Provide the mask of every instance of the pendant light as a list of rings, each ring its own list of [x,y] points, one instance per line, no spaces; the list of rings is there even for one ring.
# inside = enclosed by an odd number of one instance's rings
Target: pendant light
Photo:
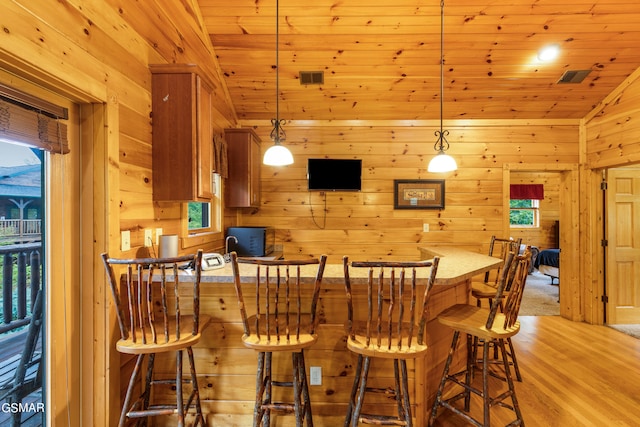
[[[441,23],[440,46],[440,130],[435,132],[437,140],[434,145],[434,149],[437,153],[429,163],[427,171],[439,173],[453,171],[457,169],[457,164],[454,158],[445,153],[449,148],[449,144],[446,138],[450,131],[443,129],[443,103],[444,81],[444,0],[441,0]]]
[[[264,153],[263,162],[265,165],[276,166],[283,166],[293,164],[293,157],[290,151],[280,143],[286,140],[286,135],[282,127],[287,122],[284,120],[280,120],[279,115],[279,28],[279,1],[276,2],[276,118],[271,120],[273,128],[270,134],[270,139],[275,143]]]

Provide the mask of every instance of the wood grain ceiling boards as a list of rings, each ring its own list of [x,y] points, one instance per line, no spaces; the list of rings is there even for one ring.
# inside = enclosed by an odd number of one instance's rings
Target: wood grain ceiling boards
[[[640,1],[634,0],[453,0],[445,3],[445,64],[444,119],[577,119],[585,116],[640,66]],[[439,118],[440,4],[438,0],[280,0],[280,117],[290,120],[423,120]],[[275,0],[198,0],[203,20],[208,31],[238,117],[242,120],[267,120],[275,116]],[[549,43],[557,43],[562,49],[559,58],[551,64],[540,63],[536,57],[538,49]],[[299,71],[324,71],[324,85],[300,85]],[[557,84],[567,70],[592,70],[582,83]]]

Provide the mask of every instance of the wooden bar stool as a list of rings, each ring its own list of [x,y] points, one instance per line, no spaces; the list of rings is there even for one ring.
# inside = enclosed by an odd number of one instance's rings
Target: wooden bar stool
[[[508,363],[505,341],[519,332],[520,325],[517,318],[531,260],[530,253],[515,257],[512,252],[507,257],[496,294],[490,309],[464,304],[457,304],[443,311],[438,317],[438,321],[454,330],[452,343],[428,424],[433,425],[440,407],[447,408],[475,426],[490,426],[490,408],[497,405],[513,410],[517,419],[508,425],[524,425]],[[474,386],[472,371],[476,361],[471,351],[467,350],[466,366],[462,371],[452,374],[448,373],[455,354],[460,333],[466,333],[468,349],[472,345],[471,341],[472,337],[479,337],[483,343],[482,372],[482,387]],[[482,397],[483,417],[482,421],[473,418],[469,413],[471,393]],[[512,262],[516,263],[511,291],[508,295],[502,313],[499,308],[503,298],[502,294]],[[490,369],[489,349],[491,344],[497,347],[500,353],[501,367],[503,374]],[[496,396],[490,396],[489,383],[490,376],[506,382],[508,390]],[[444,389],[449,382],[461,387],[462,391],[449,397],[444,398]],[[454,405],[455,402],[464,398],[463,410]],[[511,404],[505,402],[510,397]]]
[[[489,249],[488,255],[502,259],[503,263],[496,268],[485,273],[484,282],[472,282],[472,289],[471,294],[476,300],[477,307],[482,307],[482,301],[488,301],[487,307],[491,307],[491,305],[496,293],[499,281],[506,257],[510,253],[518,254],[521,246],[521,238],[516,239],[508,238],[499,238],[494,235],[491,239]],[[510,363],[514,366],[517,380],[522,381],[521,373],[517,364],[517,360],[513,359]],[[511,287],[511,280],[508,280],[502,297],[506,297]],[[476,356],[479,342],[475,337],[473,345],[474,356]],[[513,346],[509,338],[507,342],[510,348],[509,355],[514,355]],[[498,349],[494,348],[493,356],[496,360],[498,356]]]
[[[349,262],[348,257],[343,258],[348,314],[348,319],[346,324],[348,349],[357,355],[358,359],[353,386],[344,425],[356,427],[360,421],[366,424],[413,426],[408,383],[407,360],[414,359],[424,355],[427,350],[425,339],[426,313],[431,289],[436,276],[439,258],[435,257],[432,261],[405,262],[383,261],[361,262]],[[395,381],[393,390],[369,387],[367,383],[371,361],[375,358],[393,361]],[[395,398],[397,409],[397,416],[362,413],[366,392],[384,393]],[[351,274],[363,274],[367,281],[367,305],[354,304],[352,293]],[[424,292],[419,291],[418,282],[424,283]],[[422,301],[418,300],[420,292],[422,296]]]
[[[503,263],[496,268],[485,273],[484,281],[480,282],[472,281],[472,295],[476,300],[478,307],[482,307],[482,300],[488,300],[488,307],[491,307],[491,302],[496,292],[503,267],[504,267],[504,261],[509,253],[518,254],[522,239],[503,238],[499,238],[494,235],[491,237],[488,255],[490,256],[502,259]]]
[[[317,322],[316,311],[327,255],[322,255],[320,259],[288,260],[238,259],[237,254],[232,251],[231,258],[235,287],[244,329],[242,340],[245,346],[258,352],[258,359],[253,426],[270,426],[271,411],[295,415],[297,427],[301,427],[305,422],[308,427],[313,427],[311,406],[303,351],[317,342]],[[278,381],[273,378],[272,367],[272,356],[274,352],[286,352],[292,355],[292,381]],[[272,401],[273,387],[293,387],[293,403]],[[308,283],[302,281],[301,268],[314,265],[315,279]],[[241,273],[240,264],[249,264],[255,266],[250,276]],[[249,304],[245,303],[244,295],[250,293]]]
[[[115,346],[119,352],[138,356],[130,379],[118,426],[124,426],[131,417],[144,421],[150,416],[177,415],[177,426],[185,426],[185,417],[193,405],[195,412],[194,425],[206,425],[201,406],[192,346],[200,340],[201,332],[210,321],[209,316],[199,314],[202,249],[195,254],[168,258],[111,259],[105,252],[101,255],[108,277],[116,310],[121,337]],[[154,362],[157,353],[176,352],[176,370],[174,379],[154,379]],[[176,386],[176,405],[151,404],[152,387],[159,384]],[[149,356],[142,394],[134,400],[134,392],[147,354]],[[183,379],[183,353],[186,349],[190,370],[190,379]],[[183,395],[183,386],[186,382],[191,384],[191,390],[185,403]],[[121,266],[125,268],[122,278],[114,272],[114,266]],[[177,267],[190,262],[193,269],[183,272]],[[192,306],[192,313],[186,314],[187,306]],[[181,301],[187,295],[189,299],[185,305]]]

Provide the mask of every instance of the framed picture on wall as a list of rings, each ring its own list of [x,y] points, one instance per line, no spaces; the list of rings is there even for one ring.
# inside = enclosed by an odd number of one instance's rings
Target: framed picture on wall
[[[445,197],[445,180],[394,180],[394,209],[443,209]]]

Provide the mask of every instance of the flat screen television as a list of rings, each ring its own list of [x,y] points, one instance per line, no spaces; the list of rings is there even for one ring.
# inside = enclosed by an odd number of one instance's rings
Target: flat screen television
[[[361,179],[362,163],[361,159],[337,159],[315,158],[309,158],[307,171],[308,185],[308,190],[327,191],[361,191]]]

